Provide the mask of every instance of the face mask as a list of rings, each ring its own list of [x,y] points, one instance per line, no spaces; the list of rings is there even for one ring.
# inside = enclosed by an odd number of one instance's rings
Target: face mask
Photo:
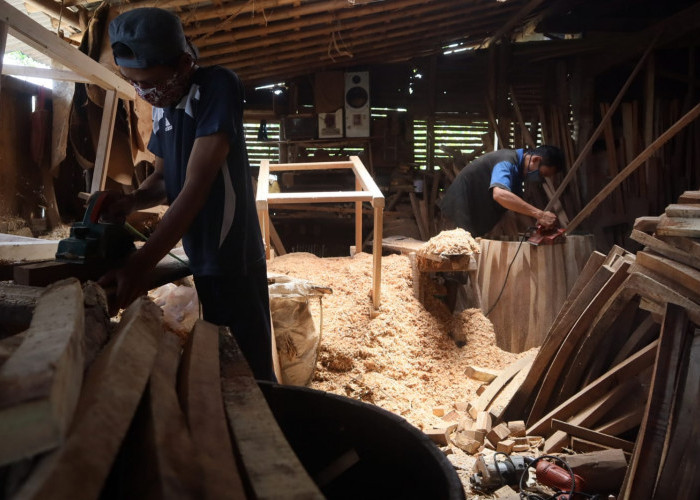
[[[540,174],[540,172],[538,168],[537,170],[531,171],[527,173],[526,177],[526,181],[531,182],[537,183],[541,183],[543,180]]]
[[[165,81],[152,86],[144,86],[137,82],[131,82],[137,94],[148,103],[155,107],[162,108],[166,108],[177,104],[185,93],[188,87],[189,78],[181,76],[176,73],[172,77]]]

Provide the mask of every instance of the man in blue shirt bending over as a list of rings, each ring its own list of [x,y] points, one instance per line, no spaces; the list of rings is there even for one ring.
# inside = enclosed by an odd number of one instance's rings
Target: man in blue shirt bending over
[[[125,307],[146,290],[148,274],[181,238],[190,263],[205,320],[215,324],[229,326],[257,379],[274,380],[272,365],[270,315],[265,256],[256,210],[242,122],[244,95],[243,86],[235,73],[220,66],[200,67],[195,62],[195,51],[187,41],[179,18],[168,11],[156,8],[139,8],[121,14],[110,23],[109,32],[114,58],[123,77],[130,81],[139,96],[153,106],[153,129],[148,148],[155,156],[155,171],[131,194],[111,193],[102,215],[117,220],[130,212],[167,201],[170,207],[146,244],[130,257],[123,268],[108,273],[99,281],[103,286],[117,285],[117,306]]]
[[[500,150],[489,153],[475,160],[463,168],[447,190],[440,203],[443,216],[456,225],[470,232],[473,237],[483,236],[493,229],[507,210],[531,217],[546,229],[554,227],[557,221],[556,215],[549,211],[543,211],[528,203],[522,197],[524,180],[538,182],[544,177],[552,177],[564,167],[564,159],[562,151],[556,147],[543,145],[531,150]]]

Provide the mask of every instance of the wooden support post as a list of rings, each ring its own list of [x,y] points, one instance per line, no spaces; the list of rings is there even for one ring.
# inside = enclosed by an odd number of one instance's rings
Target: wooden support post
[[[2,73],[3,61],[4,56],[8,31],[7,24],[0,19],[0,53],[3,57],[0,57],[0,74]],[[1,84],[0,86],[0,92],[1,90]],[[0,81],[1,83],[1,78]]]
[[[373,253],[373,292],[372,296],[373,304],[375,310],[379,309],[381,302],[381,264],[382,248],[383,226],[383,207],[379,206],[378,199],[374,208],[374,230]],[[383,199],[380,200],[383,204]]]
[[[362,201],[355,201],[355,252],[358,253],[363,251],[362,224]],[[355,179],[355,191],[361,191],[362,187],[359,177]]]
[[[92,193],[103,190],[105,186],[109,161],[118,102],[118,98],[115,90],[107,90],[105,96],[99,138],[96,150],[96,155],[91,188]]]
[[[698,103],[688,112],[662,134],[650,145],[631,162],[596,195],[569,224],[567,230],[572,231],[595,210],[600,203],[625,179],[667,142],[700,115],[700,103]]]

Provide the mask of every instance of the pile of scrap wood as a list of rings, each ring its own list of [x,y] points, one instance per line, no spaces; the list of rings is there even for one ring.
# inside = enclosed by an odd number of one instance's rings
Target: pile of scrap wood
[[[494,427],[486,437],[485,446],[498,450],[513,449],[514,437],[508,423],[522,419],[526,422],[525,436],[544,438],[542,453],[573,452],[613,449],[622,449],[629,461],[624,483],[620,485],[620,499],[692,498],[700,483],[696,459],[699,453],[700,383],[700,216],[700,192],[687,192],[660,217],[638,219],[631,237],[645,247],[634,255],[616,246],[606,255],[596,252],[592,254],[549,331],[545,341],[529,366],[515,365],[505,369],[493,382],[497,387],[485,390],[471,405],[470,412],[476,419],[484,411],[490,411]],[[503,408],[493,405],[498,396],[519,373],[522,378]],[[481,436],[486,429],[478,428],[472,434]]]
[[[182,347],[180,338],[165,331],[161,309],[146,297],[139,298],[123,314],[115,329],[109,319],[103,290],[94,284],[82,285],[74,278],[48,286],[37,299],[29,329],[0,341],[0,497],[21,499],[36,498],[94,499],[106,495],[110,498],[274,498],[281,490],[293,498],[322,498],[322,494],[302,466],[280,430],[237,345],[228,330],[199,320]]]

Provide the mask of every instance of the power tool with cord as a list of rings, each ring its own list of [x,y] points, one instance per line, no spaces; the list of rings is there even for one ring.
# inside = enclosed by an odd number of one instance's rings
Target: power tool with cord
[[[528,242],[529,243],[536,246],[545,245],[564,244],[566,238],[565,229],[556,227],[546,228],[540,224],[538,224],[530,235]]]
[[[77,263],[102,262],[117,265],[135,249],[133,236],[123,224],[107,223],[100,221],[100,211],[108,193],[103,192],[89,198],[85,213],[82,221],[74,223],[71,227],[69,237],[59,242],[56,254],[56,260]]]

